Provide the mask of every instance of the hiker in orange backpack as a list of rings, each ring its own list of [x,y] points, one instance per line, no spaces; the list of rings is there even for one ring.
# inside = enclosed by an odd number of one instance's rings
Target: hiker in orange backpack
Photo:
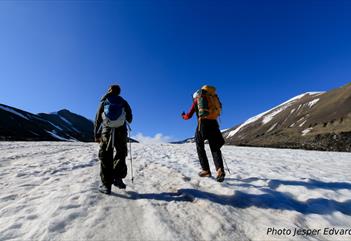
[[[196,145],[198,157],[203,171],[199,172],[199,177],[210,177],[211,173],[208,160],[205,149],[205,140],[208,140],[211,151],[216,169],[217,174],[216,179],[219,182],[223,182],[225,175],[222,154],[220,149],[224,144],[224,139],[220,131],[217,119],[221,113],[222,105],[216,93],[215,87],[206,85],[194,93],[193,98],[193,103],[188,113],[182,113],[183,120],[187,120],[191,118],[195,112],[198,119],[198,125],[196,129],[195,136]]]

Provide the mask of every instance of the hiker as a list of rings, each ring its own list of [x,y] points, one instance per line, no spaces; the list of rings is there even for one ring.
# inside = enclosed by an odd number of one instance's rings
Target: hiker
[[[106,194],[110,194],[112,184],[121,189],[125,189],[126,187],[122,180],[127,174],[126,157],[128,153],[127,145],[128,137],[127,122],[132,123],[132,111],[127,101],[120,96],[121,89],[119,85],[113,85],[109,87],[107,94],[102,97],[100,103],[96,116],[94,130],[95,141],[101,144],[98,155],[101,162],[100,171],[100,175],[102,183],[99,188],[99,191]],[[116,153],[114,156],[114,149],[116,149]]]
[[[215,87],[206,85],[194,93],[192,106],[186,115],[183,111],[182,116],[185,121],[191,118],[195,112],[198,120],[198,124],[195,133],[195,139],[198,157],[201,165],[202,171],[198,173],[200,177],[210,177],[211,173],[208,160],[205,149],[205,140],[209,140],[208,141],[213,158],[217,173],[216,180],[219,182],[223,182],[225,175],[222,154],[220,149],[224,144],[224,139],[219,129],[219,125],[216,118],[220,115],[222,105],[216,93]]]

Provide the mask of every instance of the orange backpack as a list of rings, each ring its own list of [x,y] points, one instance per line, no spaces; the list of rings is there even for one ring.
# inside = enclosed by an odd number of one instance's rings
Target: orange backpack
[[[206,85],[201,88],[201,89],[196,97],[197,101],[197,105],[199,118],[204,119],[208,119],[215,120],[220,116],[222,108],[222,105],[217,94],[216,93],[216,88],[212,86]]]

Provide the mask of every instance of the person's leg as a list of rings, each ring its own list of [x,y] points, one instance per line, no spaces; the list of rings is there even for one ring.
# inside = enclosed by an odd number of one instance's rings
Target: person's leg
[[[102,140],[100,144],[99,154],[98,154],[100,161],[100,175],[102,184],[107,188],[107,192],[111,190],[111,186],[113,182],[113,154],[112,149],[111,147],[107,148],[108,143],[110,135],[109,131],[105,131],[102,135]]]
[[[210,169],[208,159],[206,154],[204,140],[201,134],[197,129],[195,133],[195,139],[197,152],[201,167],[203,171],[208,172],[209,176],[210,174]],[[201,175],[200,172],[199,175]]]
[[[117,128],[115,133],[115,142],[116,154],[114,158],[113,171],[114,169],[114,180],[115,180],[114,184],[120,188],[125,188],[125,185],[122,180],[124,178],[127,176],[127,172],[126,157],[128,153],[127,142],[128,142],[127,129],[124,127],[120,127],[122,128]]]
[[[208,138],[211,151],[216,169],[217,174],[216,179],[217,181],[221,182],[224,180],[225,174],[223,163],[223,159],[222,154],[220,149],[223,145],[224,144],[224,140],[221,133],[217,122],[211,122],[211,126],[209,126],[209,134]]]
[[[221,151],[217,144],[213,142],[213,141],[210,137],[209,142],[210,148],[212,155],[217,172],[219,168],[220,169],[224,172],[223,160]]]

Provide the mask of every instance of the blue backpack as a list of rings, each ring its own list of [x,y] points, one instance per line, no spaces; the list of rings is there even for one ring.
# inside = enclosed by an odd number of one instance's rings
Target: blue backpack
[[[104,104],[104,111],[102,116],[103,118],[103,124],[108,127],[112,128],[116,128],[120,127],[124,125],[126,120],[126,114],[124,108],[122,99],[118,96],[110,96],[105,99]]]

